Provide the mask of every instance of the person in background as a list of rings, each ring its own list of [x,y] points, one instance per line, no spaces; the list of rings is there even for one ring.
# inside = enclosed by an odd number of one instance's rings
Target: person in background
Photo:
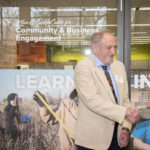
[[[77,107],[78,103],[76,99],[77,99],[77,97],[76,90],[73,90],[68,98],[61,100],[60,104],[53,109],[53,110],[59,118],[71,132],[73,135],[75,132],[76,123],[77,117]],[[58,133],[60,144],[60,150],[75,150],[75,147],[74,142],[67,132],[64,129],[60,124]],[[36,95],[35,93],[33,99],[37,102],[40,107],[40,115],[43,121],[49,125],[53,125],[58,124],[58,121],[56,119],[49,111],[41,101]],[[46,103],[47,103],[45,96],[38,91],[41,96],[42,96]]]
[[[5,116],[6,126],[5,131],[15,142],[17,138],[20,133],[19,129],[19,125],[21,122],[21,113],[19,109],[18,100],[18,94],[14,93],[12,93],[8,95],[7,99],[8,103],[6,107],[4,109]]]
[[[132,134],[133,138],[133,144],[134,148],[135,148],[139,150],[150,150],[150,120],[146,120],[146,121],[141,122],[137,124],[136,125]]]
[[[134,148],[138,149],[139,150],[150,150],[150,107],[148,106],[140,108],[139,109],[140,115],[140,119],[138,123],[136,125],[133,131],[132,136],[133,140],[133,144]]]
[[[111,32],[107,31],[101,31],[93,34],[91,38],[91,43],[93,54],[79,62],[75,68],[75,77],[74,81],[75,83],[75,87],[77,91],[79,100],[78,111],[78,116],[76,129],[75,140],[78,150],[89,150],[93,149],[100,150],[122,150],[128,145],[130,129],[131,129],[132,123],[136,123],[139,119],[139,111],[131,106],[128,95],[128,86],[125,68],[122,62],[113,59],[116,52],[116,38]]]

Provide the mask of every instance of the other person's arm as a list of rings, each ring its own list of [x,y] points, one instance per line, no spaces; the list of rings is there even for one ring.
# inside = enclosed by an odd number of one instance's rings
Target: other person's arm
[[[140,139],[136,138],[134,138],[133,142],[133,146],[139,150],[150,150],[150,145],[145,143]]]

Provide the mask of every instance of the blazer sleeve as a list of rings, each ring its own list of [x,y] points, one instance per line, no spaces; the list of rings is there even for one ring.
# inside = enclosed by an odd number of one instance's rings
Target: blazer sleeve
[[[128,90],[128,86],[127,77],[124,65],[122,63],[123,67],[124,81],[124,88],[123,92],[124,90],[123,95],[123,106],[128,107],[126,108],[131,108],[131,103],[129,99],[129,95],[128,92],[129,94]],[[126,119],[125,118],[122,124],[122,126],[129,129],[130,131],[132,127],[132,123],[130,122]]]
[[[95,113],[109,119],[119,123],[122,124],[123,121],[125,116],[126,111],[126,107],[114,104],[111,100],[107,100],[99,94],[98,90],[94,82],[94,77],[93,79],[91,69],[90,63],[88,66],[86,61],[84,64],[82,60],[82,62],[78,63],[75,69],[75,85],[78,93],[79,99],[84,105],[94,113]]]

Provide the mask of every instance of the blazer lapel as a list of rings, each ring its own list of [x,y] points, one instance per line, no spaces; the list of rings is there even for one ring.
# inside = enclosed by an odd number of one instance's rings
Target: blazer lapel
[[[97,67],[95,67],[94,70],[96,75],[98,79],[99,81],[100,79],[100,81],[103,85],[103,86],[106,90],[110,96],[113,102],[115,103],[115,100],[111,89],[106,77],[103,71],[102,71]]]
[[[112,73],[113,73],[114,78],[117,85],[120,99],[120,104],[122,104],[121,97],[120,98],[122,91],[121,93],[120,83],[116,81],[116,69],[114,68],[117,68],[112,66],[114,65],[110,65]]]
[[[98,80],[100,80],[101,83],[102,81],[103,86],[106,90],[110,96],[112,101],[114,102],[112,103],[116,103],[111,89],[106,77],[103,71],[102,71],[97,67],[93,56],[91,56],[93,55],[89,56],[89,60],[90,58],[94,65],[93,69],[95,70],[93,70]]]

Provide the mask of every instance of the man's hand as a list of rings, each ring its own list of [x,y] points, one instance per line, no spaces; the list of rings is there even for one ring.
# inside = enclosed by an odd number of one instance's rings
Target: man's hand
[[[42,101],[40,99],[36,94],[37,93],[34,93],[33,98],[39,105],[39,106],[44,107],[44,105]],[[39,91],[35,91],[38,92],[39,95],[43,98],[46,103],[47,103],[47,102],[43,94],[42,95]]]
[[[128,145],[129,139],[129,131],[125,129],[124,128],[121,132],[119,139],[119,144],[120,148],[126,147]]]
[[[135,123],[139,121],[140,117],[140,113],[139,113],[138,109],[132,108],[127,108],[126,115],[125,113],[125,118],[131,122],[131,123]]]

